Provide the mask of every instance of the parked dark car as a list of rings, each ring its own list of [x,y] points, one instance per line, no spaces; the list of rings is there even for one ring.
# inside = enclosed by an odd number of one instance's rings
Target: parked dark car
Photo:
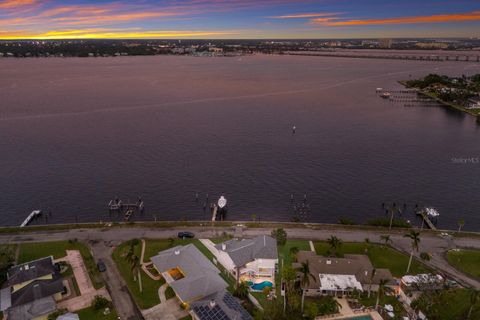
[[[97,264],[97,267],[100,272],[104,272],[106,271],[106,267],[105,263],[101,260],[99,260]]]
[[[181,239],[190,238],[194,238],[194,233],[190,232],[186,232],[186,231],[184,232],[179,232],[178,234],[178,238],[183,238]]]

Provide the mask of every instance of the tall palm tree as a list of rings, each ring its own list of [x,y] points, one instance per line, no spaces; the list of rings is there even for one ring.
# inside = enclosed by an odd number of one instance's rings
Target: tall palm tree
[[[375,310],[377,310],[379,304],[380,298],[380,297],[384,298],[383,297],[385,293],[386,285],[388,282],[388,280],[386,279],[381,279],[379,285],[376,302],[375,306]]]
[[[305,294],[306,286],[307,288],[310,283],[310,279],[314,279],[312,280],[315,281],[315,276],[310,272],[309,261],[309,260],[306,261],[301,263],[300,267],[296,270],[300,272],[301,279],[300,277],[300,282],[302,289],[302,296],[301,311],[303,312]]]
[[[458,231],[459,233],[463,227],[465,224],[465,223],[464,219],[460,219],[458,222],[458,228],[459,226]]]
[[[370,298],[371,292],[371,287],[373,282],[373,278],[375,277],[376,272],[376,268],[373,268],[371,274],[370,273],[369,283],[368,294],[368,298]]]
[[[331,246],[329,247],[334,251],[335,257],[337,254],[337,252],[339,248],[340,248],[342,244],[342,240],[333,235],[332,235],[327,239],[327,243]]]
[[[394,217],[394,215],[400,212],[400,209],[395,206],[391,207],[387,210],[390,212],[390,219],[389,230],[393,229],[392,228],[393,221]]]
[[[414,230],[412,230],[408,233],[403,236],[411,239],[411,251],[409,261],[407,268],[406,273],[408,273],[410,269],[412,260],[413,258],[414,251],[418,251],[419,247],[420,237],[420,233]]]
[[[389,246],[387,245],[392,243],[391,236],[389,235],[382,235],[381,234],[380,239],[384,241],[386,247],[387,246]]]
[[[471,304],[467,315],[467,319],[470,319],[472,311],[474,307],[477,303],[479,298],[480,298],[480,290],[471,289],[470,298],[470,304]]]
[[[139,290],[141,293],[143,292],[142,285],[140,270],[140,259],[137,255],[133,255],[131,259],[130,265],[131,267],[131,271],[133,275],[134,279],[135,282],[138,277],[139,288]]]

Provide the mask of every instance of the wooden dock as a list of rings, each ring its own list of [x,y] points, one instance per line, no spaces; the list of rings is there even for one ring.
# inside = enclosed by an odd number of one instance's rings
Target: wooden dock
[[[144,202],[140,197],[137,202],[134,203],[124,202],[123,201],[118,199],[110,200],[111,201],[107,205],[110,211],[116,211],[118,212],[126,210],[127,211],[134,210],[138,210],[139,212],[143,212],[144,210]]]
[[[430,219],[424,210],[421,210],[416,212],[416,214],[420,216],[423,220],[424,223],[432,230],[436,230],[437,229],[436,227]]]
[[[28,225],[33,219],[41,215],[42,213],[42,211],[40,210],[33,210],[28,216],[22,223],[20,226],[20,227],[24,227]]]

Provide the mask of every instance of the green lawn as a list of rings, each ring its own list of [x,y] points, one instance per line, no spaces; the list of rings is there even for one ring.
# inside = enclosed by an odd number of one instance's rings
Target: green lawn
[[[166,282],[163,279],[159,281],[155,281],[141,271],[143,290],[140,294],[138,283],[134,281],[130,266],[124,258],[124,254],[129,248],[131,242],[127,241],[116,248],[113,253],[113,258],[117,265],[122,276],[125,280],[130,291],[136,302],[141,309],[148,309],[160,303],[158,292],[159,287]],[[173,238],[169,239],[145,239],[146,246],[144,259],[145,263],[149,261],[151,257],[157,255],[159,252],[178,245],[186,245],[191,243],[195,245],[209,260],[213,260],[213,254],[197,239],[182,239]],[[230,276],[228,276],[220,265],[216,266],[222,271],[221,276],[226,280],[229,285],[229,289],[233,291],[234,279]],[[135,248],[135,252],[140,258],[141,250],[141,241]],[[166,293],[170,294],[168,289]]]
[[[124,255],[128,250],[130,245],[130,241],[127,241],[118,246],[113,252],[112,257],[116,264],[131,293],[139,308],[144,309],[150,308],[160,303],[158,292],[158,290],[165,281],[163,279],[156,281],[147,276],[143,271],[141,271],[142,287],[143,291],[140,293],[138,282],[138,278],[135,282],[130,266],[124,257]],[[140,257],[141,252],[141,242],[135,247],[135,254]],[[165,243],[166,249],[168,246],[168,240],[163,240]],[[147,255],[147,251],[146,249],[145,257],[145,261],[148,261]],[[148,242],[146,248],[148,250]]]
[[[367,253],[373,266],[376,268],[386,268],[390,270],[393,276],[398,277],[405,275],[405,272],[408,265],[409,256],[406,255],[389,247],[375,244],[370,244]],[[338,253],[340,257],[346,254],[365,254],[365,243],[346,243],[343,243]],[[417,261],[413,259],[409,274],[415,275],[415,274],[432,272],[429,268]],[[320,241],[313,242],[314,243],[317,254],[325,256],[331,255],[331,248],[326,242]]]
[[[165,291],[165,296],[167,300],[172,298],[175,297],[175,293],[171,287],[169,285]]]
[[[428,308],[422,301],[422,299],[415,301],[413,305],[417,304],[426,315],[428,319],[441,320],[464,320],[468,318],[466,316],[471,305],[470,300],[470,292],[466,289],[456,289],[454,290],[442,290],[438,295],[428,298],[427,301],[433,301],[432,307]],[[478,300],[473,309],[469,320],[480,319],[480,300]]]
[[[47,242],[27,243],[23,243],[19,245],[19,250],[18,263],[22,263],[30,261],[49,256],[53,256],[56,259],[66,256],[66,250],[79,250],[86,266],[93,284],[96,289],[103,287],[104,284],[91,253],[87,246],[79,242],[70,240],[68,241]]]
[[[116,320],[117,318],[117,314],[115,310],[111,308],[110,310],[110,314],[106,315],[103,314],[103,309],[98,311],[92,308],[93,307],[89,307],[78,311],[77,313],[79,316],[80,320]]]
[[[480,279],[480,250],[466,250],[462,249],[458,251],[451,250],[447,252],[447,259],[450,264],[459,270],[465,273]]]
[[[294,247],[296,247],[301,251],[310,251],[309,241],[305,240],[292,240],[288,239],[285,245],[281,246],[278,247],[279,268],[280,267],[282,266],[282,259],[283,261],[283,265],[286,266],[290,266],[292,262],[291,259],[290,249]]]

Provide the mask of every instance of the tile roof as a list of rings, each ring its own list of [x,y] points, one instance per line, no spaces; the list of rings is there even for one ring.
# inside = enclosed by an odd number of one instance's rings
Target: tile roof
[[[311,281],[309,287],[313,289],[320,287],[320,274],[333,275],[354,275],[359,282],[363,284],[367,284],[370,283],[370,278],[374,268],[367,255],[349,254],[344,255],[344,258],[330,258],[316,255],[316,253],[311,251],[301,251],[297,253],[298,263],[293,264],[294,267],[299,267],[301,262],[309,261],[310,272],[315,276],[315,282]],[[378,284],[382,278],[393,282],[393,277],[388,269],[383,269],[377,268],[371,284]]]

